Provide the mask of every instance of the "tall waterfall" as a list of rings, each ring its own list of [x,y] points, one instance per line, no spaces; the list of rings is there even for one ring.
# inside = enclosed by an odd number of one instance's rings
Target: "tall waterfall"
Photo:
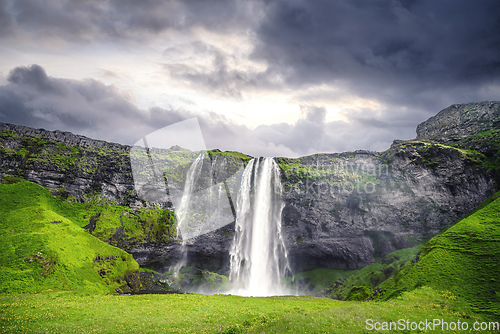
[[[282,279],[290,269],[286,251],[281,232],[281,214],[283,207],[281,197],[282,189],[279,168],[272,158],[252,159],[244,170],[238,195],[237,204],[237,216],[233,243],[230,254],[230,280],[233,285],[232,293],[250,296],[267,296],[284,294]]]

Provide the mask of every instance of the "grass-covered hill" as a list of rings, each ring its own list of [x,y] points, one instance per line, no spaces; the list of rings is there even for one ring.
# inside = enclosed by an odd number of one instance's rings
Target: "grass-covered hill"
[[[117,244],[121,240],[113,237],[119,228],[122,239],[125,235],[132,244],[148,234],[153,234],[152,238],[162,239],[170,237],[174,230],[172,223],[167,217],[161,218],[166,212],[156,209],[146,209],[134,215],[130,213],[130,208],[118,206],[72,203],[54,196],[46,189],[36,184],[14,177],[4,177],[0,186],[0,274],[0,294],[23,293],[35,293],[47,290],[78,290],[101,293],[111,293],[118,289],[129,290],[124,278],[138,272],[139,266],[129,253],[109,244]],[[92,225],[93,229],[92,234],[88,231]]]
[[[405,291],[409,291],[421,286],[429,286],[439,290],[447,290],[463,298],[469,302],[473,311],[486,314],[497,320],[500,318],[500,191],[485,202],[467,217],[430,240],[422,249],[418,256],[405,264],[399,272],[381,285],[382,291],[378,299],[387,300],[399,295]]]

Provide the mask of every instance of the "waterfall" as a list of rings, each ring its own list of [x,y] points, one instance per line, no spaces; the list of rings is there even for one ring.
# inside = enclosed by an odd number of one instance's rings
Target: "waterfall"
[[[252,159],[244,170],[238,195],[237,204],[237,216],[233,243],[230,253],[230,280],[233,285],[232,293],[249,296],[267,296],[284,294],[282,279],[290,270],[286,251],[281,232],[281,214],[283,207],[281,196],[282,190],[279,167],[272,158]]]
[[[191,165],[188,170],[186,177],[183,194],[179,205],[176,211],[177,220],[176,235],[177,239],[179,237],[181,229],[186,225],[189,219],[190,209],[192,201],[191,200],[197,181],[201,174],[203,163],[206,155],[203,151]],[[186,245],[187,239],[183,238],[181,246],[181,258],[173,268],[174,276],[177,276],[181,268],[187,264],[187,249]]]
[[[188,168],[183,187],[182,196],[172,196],[172,200],[176,209],[177,223],[176,233],[178,238],[182,235],[181,254],[179,261],[172,268],[176,277],[182,267],[187,266],[187,245],[195,241],[197,237],[218,229],[234,221],[236,214],[231,194],[236,192],[239,186],[243,168],[229,172],[226,170],[227,160],[224,156],[211,156],[203,150]]]

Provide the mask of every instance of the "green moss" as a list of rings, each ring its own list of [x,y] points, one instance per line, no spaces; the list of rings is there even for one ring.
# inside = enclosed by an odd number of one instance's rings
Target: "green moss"
[[[244,163],[246,163],[250,160],[254,158],[252,157],[247,155],[239,152],[233,151],[225,151],[223,152],[219,150],[210,150],[212,151],[207,151],[208,154],[214,156],[218,155],[222,155],[230,157],[234,157],[243,160]]]
[[[365,300],[373,296],[374,292],[372,288],[367,286],[355,286],[353,287],[352,287],[348,294],[346,298],[346,301],[360,301]]]
[[[1,130],[0,133],[0,138],[5,139],[3,138],[7,139],[9,138],[14,139],[19,138],[19,135],[16,133],[12,131],[6,130]]]
[[[466,115],[468,113],[472,111],[476,111],[478,109],[476,108],[473,108],[466,110],[462,112],[462,115]]]
[[[452,143],[448,143],[447,145],[455,148],[459,148],[465,151],[476,155],[475,160],[480,160],[484,168],[496,170],[500,170],[500,129],[496,129],[473,135],[459,141]],[[483,152],[479,159],[477,150]]]
[[[4,175],[2,178],[1,183],[4,184],[14,184],[16,183],[25,181],[24,179],[17,177],[16,177],[9,175]]]
[[[287,158],[276,158],[277,163],[283,171],[287,180],[284,184],[284,190],[288,191],[293,187],[307,187],[311,185],[319,186],[323,186],[327,185],[339,188],[346,187],[347,184],[354,188],[361,189],[367,184],[371,187],[380,183],[379,178],[387,166],[374,159],[372,165],[366,165],[362,163],[358,164],[347,157],[341,158],[334,156],[320,154],[310,157],[304,157],[295,159]],[[322,159],[321,161],[313,159]]]
[[[142,272],[149,273],[160,274],[156,271],[151,269],[145,268],[140,268],[139,271]]]

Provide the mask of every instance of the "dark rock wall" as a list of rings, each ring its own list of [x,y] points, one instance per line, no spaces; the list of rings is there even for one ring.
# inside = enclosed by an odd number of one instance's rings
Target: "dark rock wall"
[[[461,150],[441,145],[414,141],[396,144],[385,153],[365,152],[319,155],[297,159],[277,159],[284,168],[283,178],[285,206],[283,212],[283,223],[289,255],[294,269],[300,271],[314,267],[326,267],[346,269],[355,269],[373,262],[375,257],[382,257],[395,250],[413,246],[435,235],[461,218],[497,190],[493,172],[483,166],[482,161],[477,161],[475,153],[470,155]],[[286,170],[291,165],[296,168]]]
[[[63,197],[72,196],[79,200],[95,200],[128,204],[139,201],[134,192],[132,175],[130,169],[129,146],[94,140],[67,132],[55,131],[49,131],[10,124],[0,123],[0,175],[9,174],[19,176],[53,190],[57,190]]]

